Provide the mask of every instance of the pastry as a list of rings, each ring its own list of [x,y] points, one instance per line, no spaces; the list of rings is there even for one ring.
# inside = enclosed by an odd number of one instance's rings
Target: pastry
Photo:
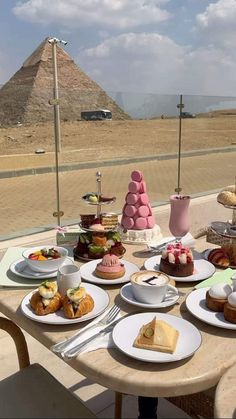
[[[224,316],[226,320],[232,323],[236,323],[236,292],[232,292],[228,297],[228,300],[224,306]]]
[[[104,227],[105,231],[107,231],[112,230],[116,228],[118,224],[118,215],[113,213],[103,213],[105,214],[101,214],[101,223]]]
[[[159,320],[154,317],[152,321],[147,324],[142,326],[134,342],[133,346],[138,348],[151,350],[173,354],[176,348],[177,343],[179,335],[179,332],[163,320]]]
[[[230,265],[230,260],[225,249],[221,248],[217,248],[211,250],[208,256],[208,261],[212,263],[220,266],[226,268]]]
[[[86,289],[82,286],[80,286],[76,288],[69,288],[62,302],[64,313],[67,318],[78,318],[92,311],[94,307],[94,301],[92,297],[88,294],[86,293]]]
[[[236,187],[235,185],[231,185],[227,187],[226,187],[218,194],[217,199],[218,202],[224,205],[232,206],[236,206]]]
[[[194,271],[194,265],[192,252],[189,248],[185,247],[180,243],[167,244],[166,248],[162,252],[160,263],[160,270],[168,275],[179,277],[184,277],[192,275]]]
[[[102,261],[97,264],[95,271],[95,275],[103,279],[116,279],[122,277],[125,273],[125,269],[124,265],[115,254],[106,254],[102,259]]]
[[[228,296],[232,293],[232,289],[230,285],[228,284],[223,283],[219,283],[214,285],[207,291],[206,296],[206,306],[211,310],[217,312],[223,312],[224,310],[224,306],[227,302],[228,300]]]
[[[30,304],[36,314],[40,316],[50,314],[48,313],[53,313],[60,309],[62,305],[62,298],[58,291],[57,283],[56,281],[52,282],[48,281],[44,281],[39,287],[37,291],[33,293],[30,299]]]
[[[125,204],[122,211],[121,226],[122,242],[147,243],[151,241],[156,241],[162,238],[160,227],[156,223],[149,200],[148,194],[146,192],[146,184],[143,178],[142,172],[138,170],[134,170],[131,174],[131,181],[128,186],[128,192],[125,198]]]

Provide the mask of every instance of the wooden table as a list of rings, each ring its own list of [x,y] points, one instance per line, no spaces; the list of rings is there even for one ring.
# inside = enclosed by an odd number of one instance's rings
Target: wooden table
[[[184,300],[187,293],[191,291],[195,283],[188,283],[182,284],[178,282],[177,285],[182,295],[176,305],[160,310],[160,312],[180,316],[194,324],[200,331],[202,335],[202,345],[192,357],[178,362],[162,364],[156,364],[139,361],[131,358],[114,348],[104,349],[82,354],[69,362],[72,367],[93,381],[120,393],[153,397],[157,396],[164,397],[169,397],[193,394],[214,387],[226,370],[236,362],[235,339],[235,331],[217,328],[198,320],[187,311]],[[21,289],[15,290],[3,288],[0,292],[0,309],[3,313],[40,342],[49,348],[54,344],[68,337],[85,324],[80,323],[69,326],[61,326],[48,325],[32,321],[24,316],[21,312],[20,307],[21,300],[30,291]],[[103,288],[109,292],[111,305],[115,301],[121,308],[124,313],[137,312],[137,308],[123,301],[119,295],[120,286],[107,286]],[[130,245],[126,245],[127,252],[124,258],[135,263],[141,268],[145,260],[148,256],[140,251],[145,247]],[[204,239],[198,239],[195,250],[202,250],[209,246]]]

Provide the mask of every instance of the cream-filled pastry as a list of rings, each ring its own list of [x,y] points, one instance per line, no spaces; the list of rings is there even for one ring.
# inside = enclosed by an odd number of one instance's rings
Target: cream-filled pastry
[[[224,306],[224,316],[226,320],[232,323],[236,323],[236,291],[234,291],[228,296],[228,300]]]
[[[62,300],[61,296],[58,291],[57,281],[49,282],[51,281],[44,281],[39,287],[37,291],[33,293],[30,300],[30,304],[33,309],[37,315],[46,315],[55,312],[62,307]]]
[[[216,312],[223,312],[225,303],[228,301],[228,296],[232,293],[232,289],[230,285],[228,284],[223,283],[219,283],[214,285],[207,291],[206,296],[206,304],[209,309]]]
[[[63,299],[63,309],[66,317],[71,318],[78,318],[92,311],[94,307],[94,301],[92,297],[88,294],[87,295],[86,290],[84,286],[79,286],[75,288],[69,288],[64,298]]]

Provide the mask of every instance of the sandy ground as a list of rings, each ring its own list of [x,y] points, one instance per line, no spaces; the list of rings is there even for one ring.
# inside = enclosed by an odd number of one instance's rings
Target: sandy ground
[[[155,154],[164,154],[178,151],[179,125],[179,119],[151,120],[107,121],[93,121],[89,122],[79,121],[73,123],[67,122],[61,122],[61,148],[67,155],[63,161],[85,161],[122,158],[126,157],[147,156]],[[222,117],[186,119],[182,120],[182,151],[205,148],[226,147],[236,143],[236,116],[220,116]],[[0,155],[29,154],[34,154],[37,149],[44,149],[46,153],[55,151],[53,122],[31,126],[22,126],[10,128],[0,128]],[[76,151],[75,157],[72,152]]]

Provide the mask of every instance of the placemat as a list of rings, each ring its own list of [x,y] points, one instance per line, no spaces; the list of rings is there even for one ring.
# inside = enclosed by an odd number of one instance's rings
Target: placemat
[[[16,275],[9,270],[9,266],[14,262],[22,257],[22,253],[25,249],[25,247],[9,247],[5,253],[0,263],[0,287],[4,287],[25,288],[32,288],[36,287],[44,281],[36,278],[34,279],[29,279],[22,277]],[[73,256],[69,258],[73,261]]]

